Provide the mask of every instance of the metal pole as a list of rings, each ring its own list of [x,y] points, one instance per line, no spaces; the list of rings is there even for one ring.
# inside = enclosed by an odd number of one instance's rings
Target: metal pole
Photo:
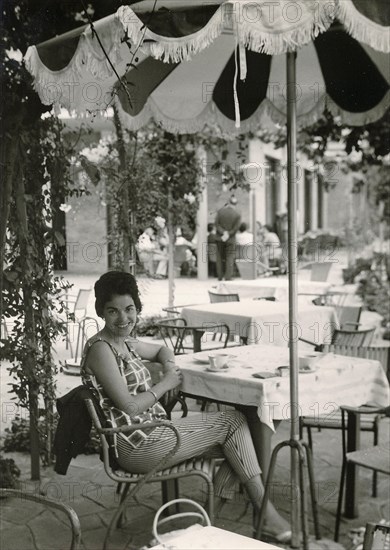
[[[287,52],[287,171],[288,193],[288,270],[289,292],[289,349],[290,371],[290,393],[291,427],[290,436],[292,440],[299,440],[298,391],[298,370],[297,309],[297,270],[298,264],[297,241],[297,195],[296,191],[297,179],[296,148],[296,52]],[[299,548],[299,522],[301,503],[299,476],[299,458],[297,449],[291,447],[291,504],[292,548]]]
[[[252,205],[252,212],[253,234],[253,248],[252,269],[252,275],[253,279],[257,279],[257,261],[256,263],[257,257],[257,239],[256,232],[257,228],[256,219],[256,191],[255,182],[251,183]]]

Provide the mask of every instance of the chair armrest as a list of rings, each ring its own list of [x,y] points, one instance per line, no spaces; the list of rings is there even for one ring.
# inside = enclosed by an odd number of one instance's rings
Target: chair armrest
[[[185,307],[189,307],[199,305],[201,304],[181,304],[183,305],[169,306],[163,307],[162,310],[170,314],[179,314],[181,309]]]
[[[149,422],[145,424],[139,424],[127,425],[113,428],[109,428],[97,427],[98,432],[107,435],[112,435],[120,433],[128,434],[138,430],[142,427],[153,428],[159,427],[163,426],[171,428],[172,430],[176,432],[176,428],[172,426],[171,422],[167,420],[161,420],[159,421]]]
[[[28,500],[41,504],[49,508],[54,508],[64,513],[68,518],[71,526],[72,536],[70,550],[76,550],[79,546],[81,539],[81,528],[79,519],[74,509],[67,504],[42,495],[35,494],[20,490],[5,488],[0,488],[0,498],[9,497],[19,498],[21,502]]]
[[[324,348],[324,344],[318,344],[314,342],[307,340],[301,337],[299,337],[298,340],[308,344],[314,346],[314,351],[317,351],[322,352]]]
[[[316,345],[316,343],[309,340],[305,339],[301,337],[299,337],[298,340],[308,344],[311,345],[315,346],[314,347],[318,345],[317,343]]]

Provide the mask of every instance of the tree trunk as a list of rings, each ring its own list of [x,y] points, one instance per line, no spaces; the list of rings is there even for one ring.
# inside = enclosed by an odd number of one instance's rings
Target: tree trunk
[[[168,281],[169,287],[168,306],[171,307],[175,304],[174,303],[175,279],[174,278],[175,274],[174,259],[175,229],[173,225],[172,214],[171,205],[172,207],[172,200],[171,191],[169,188],[168,193],[168,215],[167,219],[168,239]]]
[[[120,219],[120,225],[122,240],[123,266],[124,271],[130,272],[130,266],[132,263],[132,247],[131,228],[129,216],[130,211],[128,187],[125,181],[121,187],[121,195],[122,201]],[[123,136],[123,131],[116,107],[114,105],[114,121],[118,143],[118,150],[120,169],[123,173],[127,168],[127,164],[126,151]]]
[[[29,282],[29,276],[31,276],[31,266],[34,265],[36,260],[33,255],[28,242],[28,228],[27,207],[25,197],[25,191],[23,174],[19,173],[14,180],[15,184],[15,194],[16,210],[18,221],[19,232],[20,252],[25,262],[25,268],[22,273],[22,288],[24,304],[25,347],[32,351],[26,355],[26,360],[23,366],[29,381],[30,440],[31,454],[31,480],[40,480],[40,457],[38,423],[38,393],[36,384],[33,375],[36,361],[37,351],[37,345],[35,331],[33,299]]]
[[[4,266],[4,252],[6,240],[6,233],[11,201],[12,191],[19,139],[19,131],[23,109],[21,108],[19,114],[15,118],[13,126],[13,131],[7,133],[3,132],[0,149],[0,174],[1,178],[0,209],[0,265]],[[0,312],[2,317],[3,308],[2,306],[3,288],[3,267],[2,267],[0,277]]]

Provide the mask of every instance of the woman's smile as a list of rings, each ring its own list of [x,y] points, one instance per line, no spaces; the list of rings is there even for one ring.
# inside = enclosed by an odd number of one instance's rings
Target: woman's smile
[[[113,295],[110,301],[106,302],[104,309],[104,316],[106,327],[114,333],[121,332],[130,333],[136,324],[137,314],[134,302],[130,295]]]

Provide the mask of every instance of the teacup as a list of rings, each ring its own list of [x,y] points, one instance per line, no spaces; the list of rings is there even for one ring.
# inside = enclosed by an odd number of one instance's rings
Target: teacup
[[[312,368],[315,363],[318,359],[320,354],[316,353],[309,353],[299,357],[299,369],[305,369]]]
[[[217,355],[209,355],[210,369],[213,370],[219,370],[225,368],[229,359],[230,356],[227,354],[219,354]]]
[[[290,371],[290,367],[288,366],[280,366],[276,368],[276,370],[279,376],[284,377],[289,376]]]

